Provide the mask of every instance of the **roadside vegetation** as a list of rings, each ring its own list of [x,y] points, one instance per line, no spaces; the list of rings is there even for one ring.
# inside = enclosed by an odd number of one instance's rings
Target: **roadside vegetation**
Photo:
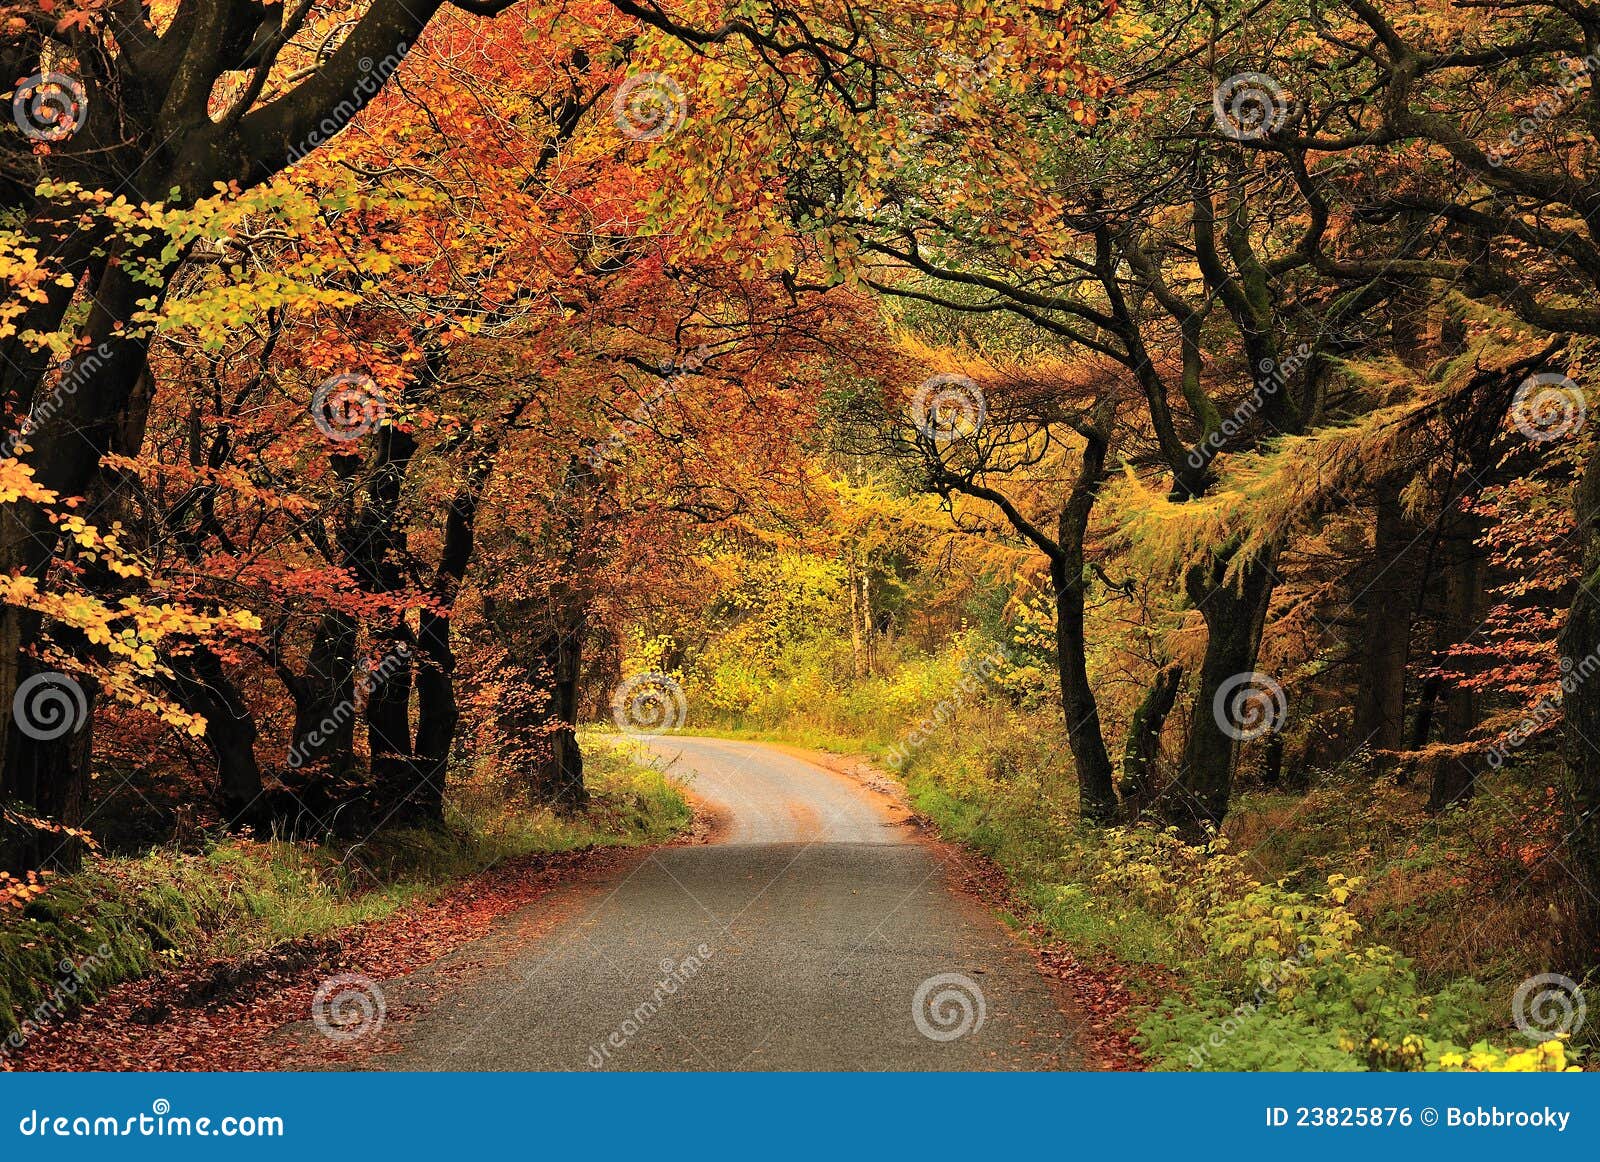
[[[943,653],[885,655],[882,674],[853,681],[842,642],[789,654],[791,668],[739,686],[763,693],[741,710],[710,711],[697,728],[866,756],[904,780],[912,802],[945,836],[993,860],[1008,875],[1023,923],[1040,926],[1081,958],[1114,972],[1136,998],[1137,1040],[1152,1068],[1232,1070],[1557,1070],[1585,1063],[1593,1052],[1591,1038],[1528,1040],[1511,1020],[1517,986],[1551,962],[1549,879],[1531,876],[1552,791],[1547,762],[1507,770],[1473,802],[1437,816],[1426,813],[1426,790],[1376,782],[1357,765],[1308,772],[1299,790],[1245,789],[1218,837],[1199,847],[1157,828],[1086,828],[1078,815],[1077,787],[1052,713],[1020,704],[1014,694],[1028,675],[1003,667],[992,683],[971,684],[972,662],[1001,647],[969,635]],[[685,687],[709,707],[729,692],[688,679]]]
[[[995,857],[1053,932],[1122,962],[1152,1000],[1144,1042],[1161,1063],[1421,1068],[1587,1062],[1600,960],[1600,351],[1600,7],[1566,0],[894,0],[303,0],[0,0],[0,43],[13,117],[0,125],[0,731],[0,898],[39,927],[10,941],[13,1013],[58,964],[116,931],[106,976],[372,914],[507,853],[663,833],[665,791],[606,815],[606,760],[585,761],[579,723],[607,719],[635,732],[715,723],[879,753],[944,829]],[[1217,1045],[1209,1032],[1267,979],[1273,997]]]
[[[307,937],[326,936],[358,924],[382,920],[408,905],[430,899],[499,864],[541,854],[665,842],[685,832],[694,817],[680,790],[657,769],[635,762],[624,747],[598,742],[589,755],[590,801],[582,811],[563,813],[519,803],[499,780],[466,774],[455,783],[442,829],[387,829],[362,842],[231,838],[157,847],[135,856],[93,856],[75,873],[47,879],[47,888],[29,902],[0,907],[0,1045],[67,980],[75,1007],[125,979],[215,959],[235,959]]]

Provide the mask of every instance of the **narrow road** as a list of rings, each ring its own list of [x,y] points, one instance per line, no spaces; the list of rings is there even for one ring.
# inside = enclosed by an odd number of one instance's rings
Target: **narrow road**
[[[383,1035],[398,1051],[366,1055],[360,1065],[380,1068],[470,1070],[1045,1069],[1082,1067],[1081,1052],[1046,980],[985,909],[947,883],[946,864],[878,795],[848,778],[772,747],[720,740],[657,736],[646,745],[721,821],[712,844],[660,849],[628,859],[600,882],[562,890],[514,919],[504,930],[411,977],[383,984],[394,1019]]]

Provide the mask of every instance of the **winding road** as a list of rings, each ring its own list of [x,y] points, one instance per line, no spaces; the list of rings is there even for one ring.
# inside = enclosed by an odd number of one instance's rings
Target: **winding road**
[[[1071,1069],[1084,1064],[1073,1028],[1046,979],[988,911],[953,885],[947,861],[882,793],[783,749],[743,742],[671,736],[643,740],[653,759],[669,769],[718,820],[712,842],[631,853],[597,881],[564,888],[515,916],[498,932],[411,976],[384,984],[395,1020],[384,1031],[394,1050],[365,1058],[362,1067],[423,1070]]]

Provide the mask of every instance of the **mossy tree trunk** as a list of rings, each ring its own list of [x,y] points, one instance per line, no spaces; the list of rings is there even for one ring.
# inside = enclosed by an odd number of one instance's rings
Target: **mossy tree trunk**
[[[1215,554],[1208,564],[1191,567],[1186,577],[1187,592],[1206,622],[1208,636],[1195,690],[1195,712],[1179,778],[1162,789],[1156,809],[1163,819],[1193,839],[1220,825],[1227,812],[1240,741],[1225,715],[1230,686],[1255,672],[1266,615],[1276,581],[1272,566],[1276,554],[1269,551],[1244,563],[1239,576],[1231,581],[1226,576],[1233,554]]]
[[[1586,965],[1600,967],[1600,682],[1575,682],[1562,701],[1564,720],[1563,754],[1566,768],[1565,799],[1569,817],[1565,824],[1570,858],[1561,859],[1577,879],[1571,892],[1573,929]],[[1585,672],[1580,664],[1600,647],[1600,447],[1592,449],[1575,494],[1574,504],[1582,547],[1580,583],[1576,591],[1559,644],[1562,663],[1572,673]]]

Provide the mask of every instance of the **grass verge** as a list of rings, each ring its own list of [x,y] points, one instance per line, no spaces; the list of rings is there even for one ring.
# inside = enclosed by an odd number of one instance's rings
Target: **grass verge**
[[[1080,826],[1071,763],[1055,718],[979,698],[939,700],[939,675],[898,675],[789,702],[796,712],[725,715],[707,732],[864,754],[900,775],[914,805],[949,838],[985,855],[1006,872],[1030,922],[1091,963],[1120,972],[1136,1000],[1139,1039],[1155,1067],[1182,1069],[1548,1069],[1593,1056],[1589,1043],[1533,1043],[1513,1024],[1513,996],[1525,979],[1560,969],[1560,952],[1540,936],[1551,900],[1547,844],[1554,841],[1548,771],[1503,771],[1469,807],[1436,817],[1422,811],[1422,791],[1345,772],[1323,772],[1304,793],[1249,792],[1238,795],[1218,848],[1202,854],[1148,828],[1103,831]]]
[[[452,786],[445,829],[385,831],[361,842],[323,844],[226,838],[192,851],[158,848],[137,857],[94,857],[79,873],[47,880],[48,890],[19,909],[0,909],[0,1051],[21,1045],[27,1020],[41,1026],[92,999],[116,983],[187,962],[232,957],[386,917],[412,902],[437,896],[460,881],[513,857],[602,846],[634,846],[667,841],[690,827],[694,814],[680,790],[659,771],[643,765],[609,741],[585,742],[586,779],[593,797],[588,811],[574,816],[510,805],[506,788],[470,777]]]

